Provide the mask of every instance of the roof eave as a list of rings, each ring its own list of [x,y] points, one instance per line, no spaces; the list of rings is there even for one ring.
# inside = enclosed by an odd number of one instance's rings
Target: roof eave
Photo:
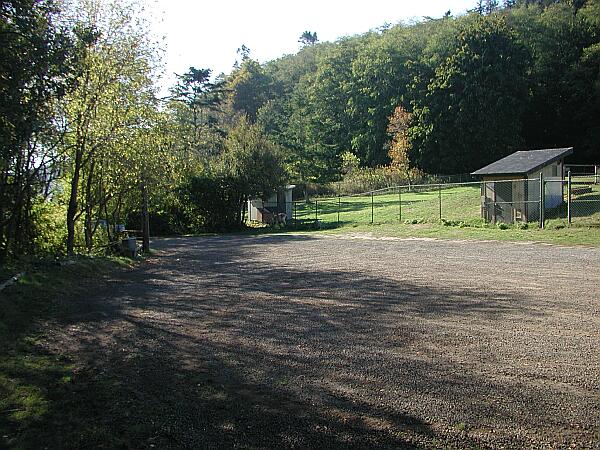
[[[508,177],[513,176],[526,176],[529,174],[525,172],[499,172],[479,173],[474,172],[470,175],[477,176],[504,176]]]
[[[515,172],[506,173],[508,172],[494,172],[484,171],[488,166],[482,168],[476,171],[471,173],[472,176],[487,176],[495,175],[500,176],[523,175],[529,175],[546,166],[573,154],[573,147],[566,147],[565,151],[556,156],[533,168],[527,171]]]
[[[555,162],[563,159],[572,154],[573,154],[573,147],[568,147],[570,148],[566,148],[565,152],[562,153],[549,160],[544,163],[539,165],[534,168],[529,170],[526,174],[528,175],[534,173],[542,168]]]

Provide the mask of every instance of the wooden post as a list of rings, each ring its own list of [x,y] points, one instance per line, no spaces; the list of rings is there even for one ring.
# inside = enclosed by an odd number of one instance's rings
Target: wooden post
[[[149,223],[148,200],[148,193],[146,184],[143,181],[142,186],[142,251],[147,254],[150,250],[150,230]]]
[[[339,226],[340,221],[340,217],[341,201],[341,197],[338,193],[338,201],[337,218],[337,222]]]
[[[545,204],[545,190],[543,174],[544,173],[540,172],[539,177],[540,188],[539,209],[540,209],[539,214],[539,226],[542,230],[544,228],[544,224]]]
[[[374,222],[374,194],[372,190],[371,195],[371,224],[375,223]]]
[[[569,170],[567,174],[567,216],[568,224],[570,225],[572,221],[572,182],[571,171]]]

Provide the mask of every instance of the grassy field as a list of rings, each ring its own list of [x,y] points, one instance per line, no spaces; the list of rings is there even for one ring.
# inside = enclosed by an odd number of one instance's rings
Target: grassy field
[[[584,226],[591,225],[596,225],[600,224],[600,184],[591,184],[592,178],[583,181],[588,181],[591,183],[586,186],[591,188],[591,192],[579,195],[574,195],[572,201],[572,223],[575,225],[580,225]]]
[[[600,246],[600,227],[565,227],[560,223],[556,224],[550,223],[544,230],[536,227],[524,229],[513,227],[502,229],[492,226],[470,227],[450,226],[434,223],[422,223],[420,224],[357,224],[326,228],[321,232],[326,233],[368,233],[382,237],[415,238],[449,239],[458,240],[494,240],[516,242],[537,242],[560,245],[570,245]]]
[[[479,185],[448,188],[441,191],[388,193],[381,195],[318,199],[310,203],[297,202],[295,206],[295,214],[298,219],[311,220],[318,218],[322,228],[329,232],[345,232],[352,231],[367,232],[384,236],[445,238],[456,239],[486,239],[516,241],[533,241],[569,245],[600,245],[600,185],[590,185],[593,192],[573,196],[573,218],[571,227],[567,223],[566,205],[546,212],[545,230],[539,229],[537,222],[518,225],[500,225],[486,224],[481,217]],[[441,199],[441,221],[440,216],[440,195]]]
[[[482,223],[480,216],[480,190],[478,186],[463,186],[448,189],[418,192],[394,192],[370,196],[359,196],[324,199],[319,199],[308,204],[300,202],[296,204],[296,218],[301,219],[312,219],[317,218],[323,222],[330,223],[339,222],[345,224],[356,223],[377,223],[422,222],[429,222],[440,221],[440,195],[442,207],[442,218],[449,220],[460,220],[471,223]]]

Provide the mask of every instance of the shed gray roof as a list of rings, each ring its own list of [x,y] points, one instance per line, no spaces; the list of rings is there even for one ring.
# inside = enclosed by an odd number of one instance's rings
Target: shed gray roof
[[[536,150],[518,151],[486,166],[472,173],[472,175],[502,175],[529,174],[557,161],[573,153],[573,147],[567,148],[545,149]]]

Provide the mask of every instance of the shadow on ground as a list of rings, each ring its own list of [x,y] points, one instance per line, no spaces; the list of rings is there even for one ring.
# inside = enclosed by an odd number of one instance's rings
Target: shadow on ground
[[[523,421],[524,427],[542,422],[552,425],[552,412],[536,392],[491,380],[469,366],[458,366],[435,345],[451,344],[455,335],[437,335],[422,322],[469,321],[480,317],[492,322],[514,314],[534,318],[544,314],[524,299],[483,290],[433,287],[361,272],[299,264],[278,252],[288,244],[314,240],[309,236],[277,236],[165,239],[155,243],[162,253],[134,271],[124,271],[109,282],[100,282],[93,293],[63,302],[67,311],[49,327],[45,347],[48,355],[67,355],[75,364],[71,381],[50,392],[47,411],[25,425],[14,419],[9,439],[32,448],[42,443],[51,448],[103,447],[212,448],[374,448],[517,446],[528,443],[501,431],[491,438],[465,432],[472,423],[483,433],[487,426],[482,417],[494,417],[507,424]],[[14,377],[27,377],[43,391],[49,383],[34,379],[35,373],[15,370]]]

